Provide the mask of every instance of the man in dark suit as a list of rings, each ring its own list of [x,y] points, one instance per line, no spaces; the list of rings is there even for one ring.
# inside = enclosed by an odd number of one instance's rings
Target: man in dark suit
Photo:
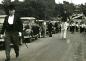
[[[6,59],[5,61],[10,61],[10,53],[11,47],[10,45],[12,42],[13,46],[13,47],[15,51],[16,57],[20,56],[19,55],[19,33],[20,35],[23,29],[23,25],[22,22],[19,17],[19,16],[15,14],[15,6],[14,5],[10,5],[8,6],[9,10],[9,14],[5,17],[5,21],[4,21],[1,33],[4,34],[5,45]]]
[[[53,26],[51,22],[52,21],[49,21],[48,26],[48,31],[49,37],[52,37],[52,32]]]

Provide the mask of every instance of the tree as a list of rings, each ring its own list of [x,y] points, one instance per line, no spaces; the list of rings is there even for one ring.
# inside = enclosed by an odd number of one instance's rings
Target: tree
[[[53,17],[54,10],[55,6],[55,1],[53,0],[26,0],[23,2],[18,2],[18,0],[14,1],[15,2],[10,2],[10,0],[4,0],[3,4],[5,8],[5,11],[7,11],[6,5],[7,6],[11,3],[15,4],[16,6],[16,10],[18,14],[18,15],[23,16],[31,16],[35,17],[39,19],[51,19],[49,18]]]
[[[55,7],[54,15],[55,17],[60,16],[61,16],[64,10],[63,4],[56,4]]]
[[[66,1],[63,1],[63,4],[65,11],[66,9],[70,16],[71,15],[74,13],[75,7],[73,3],[70,3]]]
[[[10,0],[4,0],[2,1],[3,7],[3,8],[6,14],[8,14],[8,10],[7,6],[10,4]]]

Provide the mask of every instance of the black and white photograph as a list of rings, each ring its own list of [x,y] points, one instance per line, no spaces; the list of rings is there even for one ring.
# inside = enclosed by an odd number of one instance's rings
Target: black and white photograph
[[[86,0],[0,0],[0,61],[86,61]]]

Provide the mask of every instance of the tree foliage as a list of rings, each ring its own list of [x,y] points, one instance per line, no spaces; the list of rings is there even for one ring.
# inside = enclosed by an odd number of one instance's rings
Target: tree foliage
[[[57,16],[62,16],[64,11],[65,10],[66,10],[69,16],[73,14],[75,9],[75,7],[73,3],[70,3],[66,1],[63,1],[63,4],[60,3],[55,5],[55,10],[54,15]]]
[[[60,4],[55,4],[55,1],[53,0],[26,0],[23,2],[18,2],[18,0],[17,0],[14,2],[10,2],[10,0],[4,0],[3,3],[3,5],[5,9],[6,12],[7,10],[6,6],[10,4],[11,3],[16,5],[16,13],[18,13],[18,15],[23,16],[31,16],[35,17],[39,19],[49,19],[53,17],[62,16],[64,11],[65,10],[66,10],[69,16],[73,14],[76,9],[76,6],[72,3],[70,3],[66,1],[63,2],[63,4],[59,3]],[[86,12],[85,8],[86,10],[86,5],[80,5],[78,10],[82,11],[85,15],[86,14],[85,10]]]
[[[26,0],[25,3],[24,1],[22,5],[21,3],[19,8],[18,6],[20,5],[16,6],[18,7],[17,10],[21,10],[18,12],[22,12],[22,15],[25,16],[31,16],[35,17],[39,19],[51,19],[49,18],[53,16],[54,8],[54,3],[49,3],[52,1],[48,0],[35,0],[37,1],[31,0],[32,1]],[[21,9],[22,7],[22,11]],[[20,9],[20,7],[21,7],[21,8]]]

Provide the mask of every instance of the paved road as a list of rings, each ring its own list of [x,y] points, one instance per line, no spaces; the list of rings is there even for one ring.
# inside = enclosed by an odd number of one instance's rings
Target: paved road
[[[27,49],[25,45],[22,45],[20,48],[20,56],[17,58],[15,58],[15,55],[13,49],[11,51],[11,61],[86,61],[85,59],[86,57],[86,48],[85,50],[86,46],[85,47],[86,43],[85,38],[85,33],[84,35],[79,33],[73,33],[75,34],[68,33],[67,38],[68,36],[67,40],[62,40],[60,36],[60,33],[58,34],[53,35],[53,37],[42,38],[37,40],[33,42],[28,44],[28,48]],[[4,51],[0,51],[0,61],[4,61],[5,57],[5,53]]]

